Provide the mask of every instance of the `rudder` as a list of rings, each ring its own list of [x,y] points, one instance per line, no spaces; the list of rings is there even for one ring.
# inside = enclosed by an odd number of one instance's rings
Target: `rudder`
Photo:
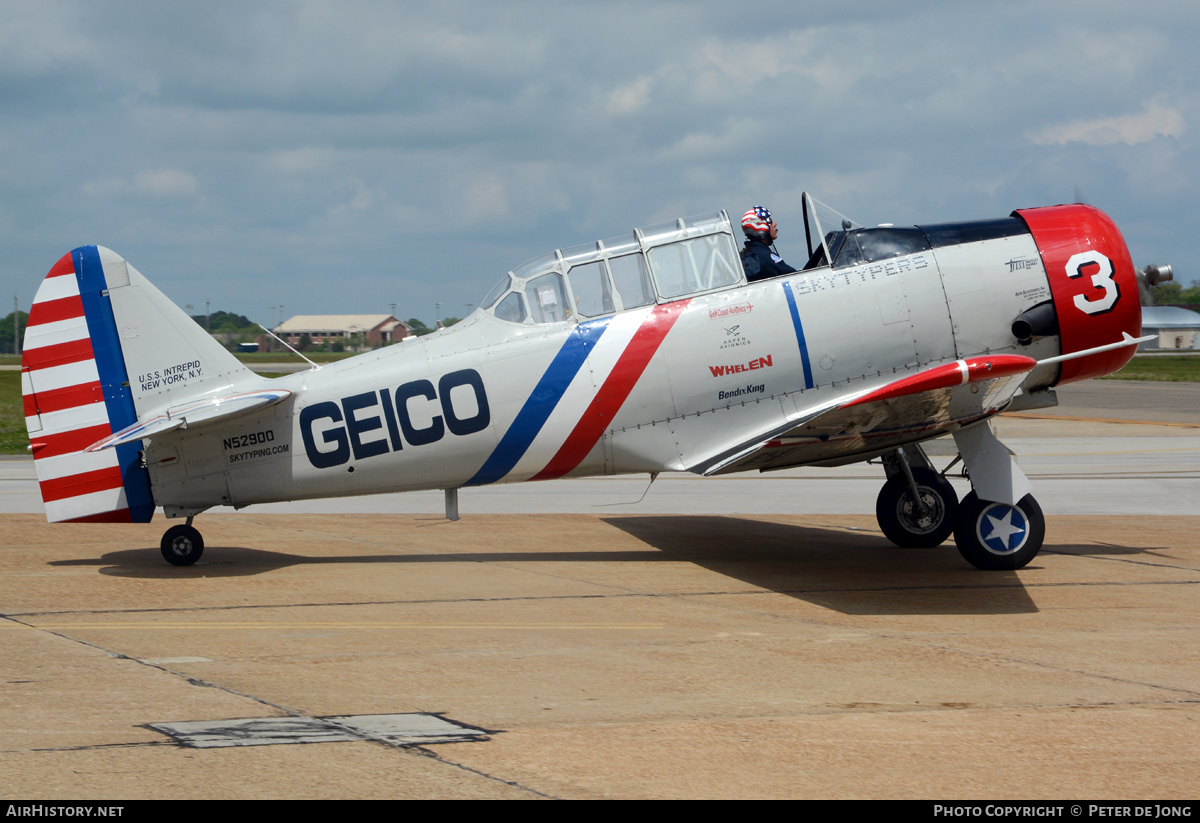
[[[149,475],[141,463],[139,442],[88,453],[86,448],[147,416],[192,396],[260,380],[114,252],[99,246],[84,246],[65,255],[51,269],[36,294],[27,325],[22,364],[23,408],[48,521],[150,522],[155,506]]]

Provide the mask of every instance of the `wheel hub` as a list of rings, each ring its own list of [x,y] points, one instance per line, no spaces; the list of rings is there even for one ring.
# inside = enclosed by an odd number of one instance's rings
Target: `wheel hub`
[[[1019,551],[1027,542],[1029,534],[1029,524],[1024,514],[1019,508],[1000,503],[995,503],[985,508],[976,521],[976,532],[982,546],[991,553],[1003,556]]]
[[[941,497],[924,487],[919,488],[921,502],[924,504],[924,514],[908,492],[900,498],[897,510],[898,518],[914,533],[924,534],[934,531],[944,521],[945,511]]]

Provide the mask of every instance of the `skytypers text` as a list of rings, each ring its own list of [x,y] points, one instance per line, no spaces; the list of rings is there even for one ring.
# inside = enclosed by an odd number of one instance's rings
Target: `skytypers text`
[[[397,388],[366,392],[343,398],[339,402],[327,401],[305,407],[300,414],[300,427],[306,455],[314,468],[327,468],[345,464],[352,458],[359,460],[403,449],[405,445],[419,446],[437,442],[449,431],[451,435],[464,436],[483,430],[490,424],[490,409],[481,377],[474,369],[464,369],[447,374],[439,379],[436,389],[431,381],[422,379],[403,384]]]

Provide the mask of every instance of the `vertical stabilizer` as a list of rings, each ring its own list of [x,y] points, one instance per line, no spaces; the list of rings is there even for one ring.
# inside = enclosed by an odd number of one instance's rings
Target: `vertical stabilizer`
[[[181,404],[244,387],[260,386],[264,381],[248,369],[182,310],[173,303],[132,266],[113,252],[103,247],[95,247],[109,295],[117,340],[127,372],[130,390],[138,416],[143,418]],[[84,255],[85,273],[91,261]]]
[[[89,453],[83,451],[89,446],[138,420],[172,405],[237,386],[262,382],[115,253],[102,247],[85,246],[63,256],[50,271],[35,296],[25,336],[22,375],[25,417],[48,521],[150,522],[155,506],[149,476],[140,459],[140,442]]]

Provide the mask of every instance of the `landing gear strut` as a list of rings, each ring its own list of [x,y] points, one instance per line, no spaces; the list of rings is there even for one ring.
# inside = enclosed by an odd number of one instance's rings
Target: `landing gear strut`
[[[204,543],[199,531],[191,525],[193,518],[188,516],[186,523],[174,526],[168,529],[161,540],[160,547],[162,555],[167,562],[176,566],[189,566],[195,564],[200,558],[204,549]]]
[[[956,544],[961,555],[976,568],[987,570],[1012,570],[1024,567],[1039,553],[1045,534],[1045,519],[1041,509],[1031,493],[1031,484],[986,422],[955,431],[954,438],[971,479],[973,490],[961,503],[954,532]]]

